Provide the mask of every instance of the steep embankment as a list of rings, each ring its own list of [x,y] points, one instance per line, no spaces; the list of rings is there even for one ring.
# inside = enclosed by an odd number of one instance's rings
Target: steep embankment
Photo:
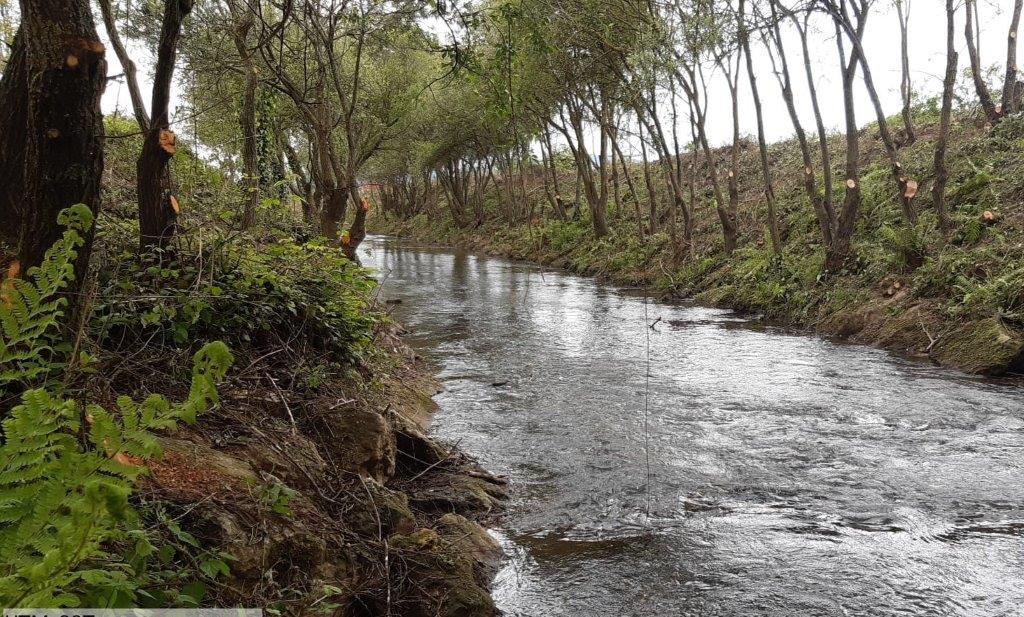
[[[275,387],[286,383],[287,369],[261,362],[237,372],[222,388],[222,405],[191,429],[163,438],[164,457],[153,464],[143,486],[144,499],[157,501],[178,526],[202,543],[230,555],[230,575],[210,590],[203,604],[261,606],[301,615],[332,607],[347,615],[490,615],[495,612],[488,590],[502,551],[478,522],[490,516],[504,494],[504,482],[489,475],[455,449],[437,442],[426,435],[438,386],[412,354],[390,333],[379,342],[393,351],[387,360],[365,367],[362,375],[329,379],[305,393]]]
[[[220,403],[191,425],[160,436],[164,456],[148,462],[135,499],[152,550],[132,561],[124,604],[151,606],[259,606],[275,614],[382,615],[488,617],[496,612],[488,590],[502,553],[481,524],[494,516],[505,493],[505,481],[490,475],[456,448],[427,436],[438,385],[420,359],[401,342],[401,330],[373,300],[375,280],[323,243],[296,240],[305,234],[285,209],[261,211],[259,224],[251,233],[237,233],[224,213],[232,213],[241,200],[222,172],[180,150],[175,169],[182,205],[181,230],[171,250],[138,255],[135,214],[133,146],[120,139],[108,151],[103,210],[92,260],[94,281],[89,320],[81,342],[99,369],[72,375],[76,391],[111,410],[120,394],[143,400],[156,393],[175,401],[187,397],[192,353],[206,341],[222,340],[235,358],[220,388]],[[125,122],[113,117],[110,128],[124,129]],[[130,548],[115,547],[117,555],[133,553]]]
[[[796,326],[921,357],[970,372],[992,374],[1024,370],[1024,117],[1007,118],[994,130],[981,129],[973,116],[960,117],[956,124],[949,152],[951,170],[948,197],[954,228],[949,232],[939,231],[931,205],[932,111],[919,111],[919,141],[901,150],[903,166],[920,182],[917,205],[921,212],[918,226],[906,227],[893,197],[892,179],[874,127],[862,130],[862,214],[853,243],[858,257],[848,270],[828,278],[821,274],[824,256],[815,221],[801,184],[799,151],[793,141],[774,145],[770,152],[783,246],[781,255],[773,255],[767,237],[764,202],[756,148],[749,143],[742,144],[737,215],[742,246],[731,255],[724,254],[710,185],[697,160],[692,246],[674,249],[667,214],[650,234],[650,220],[635,220],[637,208],[623,182],[621,209],[611,205],[612,232],[607,238],[595,239],[583,203],[569,222],[542,218],[546,205],[539,171],[528,193],[540,217],[511,225],[500,221],[461,229],[452,224],[442,204],[405,222],[378,216],[371,220],[371,229],[559,267],[626,285],[647,284],[666,296],[732,308]],[[573,186],[573,173],[564,167],[562,188]],[[488,210],[498,211],[498,194],[488,196]],[[718,151],[720,169],[727,169],[727,149]],[[833,192],[837,204],[842,199],[843,185],[838,180]],[[632,168],[636,185],[643,186],[641,168]],[[838,172],[844,163],[839,155],[832,161]],[[833,153],[842,153],[838,138],[833,140]],[[644,195],[638,211],[647,212]]]

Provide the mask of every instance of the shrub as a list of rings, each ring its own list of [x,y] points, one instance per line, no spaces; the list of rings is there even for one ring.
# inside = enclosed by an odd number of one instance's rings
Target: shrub
[[[223,338],[231,344],[261,346],[289,340],[337,354],[340,360],[356,360],[364,355],[378,319],[369,309],[368,300],[375,283],[367,272],[342,256],[337,250],[315,243],[298,244],[288,238],[259,248],[221,238],[203,250],[193,252],[179,251],[172,259],[133,259],[131,251],[125,251],[119,260],[128,264],[126,273],[101,268],[100,291],[94,322],[97,337],[115,345],[143,340],[174,344],[212,337]]]

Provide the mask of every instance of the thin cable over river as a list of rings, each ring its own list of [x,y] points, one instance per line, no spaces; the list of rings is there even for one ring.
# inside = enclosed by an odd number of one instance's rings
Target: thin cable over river
[[[649,399],[651,519],[646,519],[644,409],[647,356],[643,296],[533,265],[421,246],[393,238],[372,237],[359,255],[383,282],[383,297],[398,300],[393,315],[410,330],[409,341],[436,366],[445,388],[433,429],[439,436],[458,442],[490,471],[510,477],[513,497],[497,534],[510,555],[495,584],[495,599],[508,616],[817,615],[1024,615],[1024,389],[1019,382],[986,380],[895,357],[885,352],[762,327],[727,311],[653,302],[647,307],[649,322],[661,318],[650,338],[651,369]]]

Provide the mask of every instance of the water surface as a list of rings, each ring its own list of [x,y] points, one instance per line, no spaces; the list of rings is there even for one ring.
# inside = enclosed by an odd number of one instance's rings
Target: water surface
[[[373,237],[366,241],[363,262],[377,271],[384,297],[398,300],[393,313],[410,331],[409,341],[436,366],[445,387],[434,431],[480,459],[483,466],[512,480],[512,501],[497,533],[510,556],[495,584],[495,599],[506,614],[515,616],[766,615],[1024,615],[1024,391],[1019,382],[994,382],[894,357],[886,352],[758,326],[727,311],[646,301],[641,292],[625,291],[538,266],[423,246],[392,238]]]

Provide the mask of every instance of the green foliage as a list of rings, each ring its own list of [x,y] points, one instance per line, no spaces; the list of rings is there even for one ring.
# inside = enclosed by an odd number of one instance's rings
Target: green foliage
[[[922,263],[927,252],[927,242],[928,236],[931,231],[923,221],[915,226],[900,225],[896,226],[883,226],[879,231],[879,237],[884,247],[891,252],[896,266],[902,270],[914,269]]]
[[[115,413],[98,404],[57,395],[44,378],[64,367],[58,356],[66,349],[56,329],[67,301],[58,294],[75,278],[73,263],[83,241],[81,235],[92,224],[92,213],[82,205],[63,210],[58,220],[68,231],[48,250],[41,265],[29,271],[32,281],[17,280],[5,289],[0,314],[3,332],[0,342],[0,385],[42,383],[42,387],[26,390],[2,423],[3,442],[0,446],[0,552],[0,602],[5,606],[75,606],[81,603],[104,606],[134,599],[139,583],[135,568],[153,549],[128,501],[135,478],[144,471],[143,462],[160,454],[154,431],[172,430],[181,422],[191,423],[218,400],[215,382],[223,377],[234,358],[222,342],[210,343],[195,354],[191,387],[186,401],[174,404],[155,394],[141,403],[119,396]]]
[[[134,570],[134,576],[139,582],[134,605],[150,608],[185,607],[197,607],[204,601],[209,584],[230,575],[230,564],[237,559],[229,553],[207,546],[192,534],[182,528],[178,521],[180,515],[176,516],[167,510],[166,504],[159,502],[148,502],[140,510],[140,516],[147,524],[146,542],[147,546],[143,556],[136,555],[130,562]]]
[[[84,242],[82,235],[92,226],[93,215],[85,205],[77,205],[62,211],[59,216],[59,223],[67,228],[62,237],[47,251],[41,264],[27,271],[28,279],[10,279],[0,294],[0,390],[15,382],[26,385],[45,378],[65,366],[62,358],[68,347],[59,341],[58,327],[68,300],[59,294],[74,280],[74,263],[78,250]]]
[[[998,203],[998,197],[993,191],[992,185],[1000,180],[990,169],[978,167],[972,163],[971,165],[973,173],[962,180],[950,191],[948,200],[951,207],[980,206],[986,208],[995,208]]]
[[[260,495],[260,501],[273,512],[281,516],[290,517],[294,514],[289,506],[291,500],[296,495],[296,491],[278,482],[273,483],[263,486]]]
[[[233,345],[267,345],[283,341],[301,341],[313,348],[334,352],[343,360],[356,361],[367,352],[378,317],[368,310],[368,297],[375,284],[365,271],[343,257],[338,250],[314,243],[298,244],[288,238],[256,250],[246,242],[234,243],[218,238],[206,249],[193,254],[180,250],[173,260],[141,262],[131,257],[133,249],[127,249],[115,260],[126,265],[127,273],[112,270],[100,280],[102,291],[96,310],[97,337],[103,340],[132,342],[150,340],[179,345],[196,339],[221,338]]]
[[[187,400],[175,405],[155,394],[139,404],[126,397],[118,397],[118,414],[97,405],[54,397],[44,389],[28,390],[3,424],[4,443],[0,448],[0,544],[5,559],[0,574],[0,600],[7,606],[77,606],[83,597],[101,599],[134,594],[133,568],[119,555],[108,552],[105,546],[137,536],[137,515],[128,504],[133,481],[144,469],[142,462],[161,454],[153,431],[173,430],[179,422],[194,423],[198,415],[217,402],[216,381],[222,378],[233,360],[224,343],[208,343],[195,356],[191,389]]]

